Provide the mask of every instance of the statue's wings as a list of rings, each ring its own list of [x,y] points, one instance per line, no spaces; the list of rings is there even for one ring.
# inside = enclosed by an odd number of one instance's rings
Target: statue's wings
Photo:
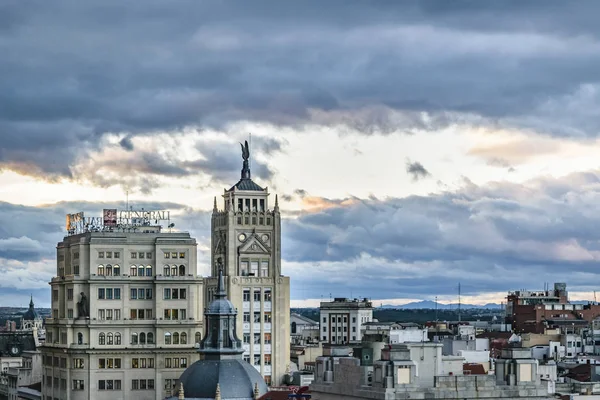
[[[249,156],[249,148],[248,143],[246,140],[244,144],[242,144],[240,143],[242,151],[242,157],[244,160],[248,160]]]

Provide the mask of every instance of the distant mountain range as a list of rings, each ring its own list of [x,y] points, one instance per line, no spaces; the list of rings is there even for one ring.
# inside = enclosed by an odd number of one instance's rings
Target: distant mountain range
[[[413,302],[402,305],[394,305],[384,304],[378,308],[397,309],[436,309],[436,301],[423,300],[421,301]],[[489,303],[481,305],[462,303],[461,305],[461,309],[489,309],[491,310],[496,309],[500,310],[503,306],[501,304],[493,303]],[[458,303],[445,304],[437,303],[437,310],[454,310],[458,309]],[[571,301],[572,304],[587,304],[591,301],[584,300],[582,301]],[[375,300],[375,306],[377,303]]]
[[[396,309],[436,309],[436,303],[437,302],[433,301],[424,300],[422,301],[413,302],[402,305],[393,305],[385,304],[381,306],[381,308]],[[500,304],[492,303],[481,305],[468,304],[462,303],[461,305],[461,309],[499,309],[502,307]],[[448,304],[437,303],[437,309],[442,310],[454,310],[458,309],[458,303],[454,303]]]

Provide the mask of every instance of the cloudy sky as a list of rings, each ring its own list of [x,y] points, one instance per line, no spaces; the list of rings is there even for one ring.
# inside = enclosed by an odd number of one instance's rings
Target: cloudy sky
[[[238,142],[252,134],[252,169],[254,180],[278,194],[285,217],[283,245],[284,273],[292,277],[292,305],[311,304],[330,296],[362,296],[397,305],[415,299],[455,300],[459,281],[466,302],[502,301],[508,289],[542,289],[545,282],[565,281],[576,298],[590,298],[600,277],[600,29],[597,22],[600,6],[596,1],[401,1],[210,2],[22,1],[10,0],[0,5],[0,305],[25,305],[31,292],[39,305],[49,305],[56,244],[63,236],[64,213],[82,210],[94,215],[107,206],[123,207],[127,191],[134,206],[172,209],[177,226],[198,237],[200,270],[207,275],[211,200],[238,180],[241,160]]]

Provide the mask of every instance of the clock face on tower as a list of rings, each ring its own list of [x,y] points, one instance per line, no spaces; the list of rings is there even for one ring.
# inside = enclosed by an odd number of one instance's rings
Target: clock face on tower
[[[10,347],[10,353],[14,356],[18,355],[20,350],[18,346],[14,345]]]
[[[238,238],[240,242],[242,242],[246,239],[246,235],[243,233],[242,233],[238,235]]]

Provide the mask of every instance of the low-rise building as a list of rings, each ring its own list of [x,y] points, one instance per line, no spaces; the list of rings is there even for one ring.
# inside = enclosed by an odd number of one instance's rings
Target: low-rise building
[[[373,320],[373,309],[372,302],[367,299],[358,299],[334,298],[333,301],[320,303],[320,335],[323,342],[334,344],[340,344],[357,343],[361,341],[362,337],[362,328],[364,324]]]
[[[315,342],[319,341],[319,322],[311,319],[300,314],[295,313],[291,313],[290,320],[291,326],[290,328],[292,343],[297,344],[301,344]]]

